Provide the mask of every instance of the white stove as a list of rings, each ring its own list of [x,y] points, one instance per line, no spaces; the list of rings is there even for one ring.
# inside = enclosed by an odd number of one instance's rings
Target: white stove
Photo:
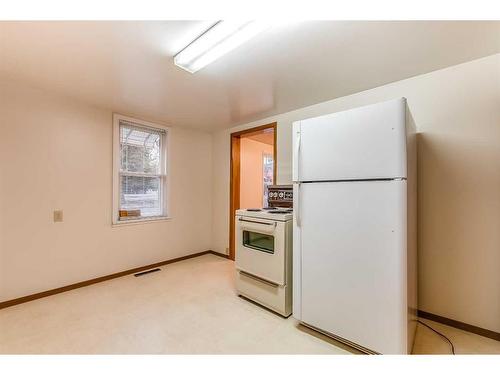
[[[271,207],[258,209],[241,209],[236,211],[235,237],[236,241],[236,286],[238,294],[254,301],[286,317],[292,313],[292,245],[293,211],[291,207],[291,186],[272,186],[269,190],[269,203]]]

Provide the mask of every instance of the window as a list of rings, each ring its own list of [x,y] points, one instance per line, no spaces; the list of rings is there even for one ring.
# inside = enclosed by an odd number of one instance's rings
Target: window
[[[262,157],[263,165],[263,203],[262,207],[268,207],[268,186],[273,184],[274,169],[274,165],[273,156],[269,154],[263,153]]]
[[[168,128],[119,115],[114,115],[113,196],[113,223],[117,223],[163,219],[167,217],[167,158]]]

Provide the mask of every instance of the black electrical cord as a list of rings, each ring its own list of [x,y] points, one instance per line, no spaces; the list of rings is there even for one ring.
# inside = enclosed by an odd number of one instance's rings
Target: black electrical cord
[[[450,345],[452,354],[455,355],[455,349],[453,344],[450,339],[443,334],[439,332],[430,326],[423,322],[417,319],[417,322],[423,325],[437,334],[446,340],[449,344]]]

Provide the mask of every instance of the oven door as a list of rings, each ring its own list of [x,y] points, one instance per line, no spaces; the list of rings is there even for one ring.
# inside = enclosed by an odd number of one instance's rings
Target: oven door
[[[236,253],[235,260],[237,270],[255,276],[273,284],[280,285],[285,285],[285,227],[284,223],[265,219],[241,216],[237,216],[236,224]]]

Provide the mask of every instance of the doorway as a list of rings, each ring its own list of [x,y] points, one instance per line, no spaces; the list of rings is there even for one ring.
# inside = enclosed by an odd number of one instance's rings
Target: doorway
[[[231,134],[230,165],[230,199],[229,258],[235,260],[235,213],[237,209],[244,208],[259,208],[267,206],[267,185],[276,184],[276,157],[277,153],[276,142],[276,123],[271,123],[265,125],[237,132]]]

